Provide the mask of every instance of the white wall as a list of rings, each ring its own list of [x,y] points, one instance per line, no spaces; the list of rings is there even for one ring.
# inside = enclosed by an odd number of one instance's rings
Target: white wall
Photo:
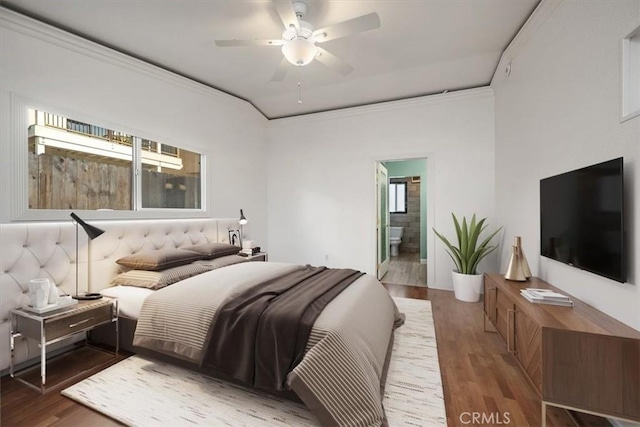
[[[50,107],[53,113],[67,114],[74,118],[202,152],[208,156],[209,179],[207,183],[208,212],[211,217],[237,217],[241,207],[251,222],[252,237],[266,246],[266,137],[265,133],[266,119],[247,103],[180,77],[0,8],[0,150],[1,154],[0,222],[10,222],[12,218],[13,183],[20,166],[12,164],[11,148],[27,149],[26,142],[13,137],[11,109],[14,97]],[[86,217],[91,218],[96,216],[91,212]]]
[[[369,273],[375,273],[375,160],[428,157],[428,224],[450,236],[454,233],[450,213],[488,216],[494,226],[494,114],[493,95],[491,89],[477,89],[454,93],[271,121],[268,128],[268,200],[270,260],[356,268]],[[451,289],[451,271],[453,264],[440,243],[435,244],[431,227],[427,230],[429,287]],[[488,259],[484,270],[495,270],[495,260]]]
[[[507,77],[500,65],[492,83],[495,92],[496,116],[496,220],[506,226],[505,235],[509,240],[515,235],[522,235],[525,253],[535,274],[636,329],[640,329],[640,227],[638,220],[640,214],[640,116],[620,124],[621,98],[621,39],[640,24],[640,2],[633,0],[615,2],[564,0],[519,49],[505,54],[512,63],[511,75]],[[622,284],[540,257],[539,230],[539,179],[621,156],[624,156],[626,209],[629,257],[628,284]],[[509,253],[509,245],[502,245],[501,266],[504,271]]]

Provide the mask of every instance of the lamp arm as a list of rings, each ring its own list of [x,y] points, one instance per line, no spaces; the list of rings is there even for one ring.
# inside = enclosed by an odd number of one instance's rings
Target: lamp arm
[[[79,244],[78,239],[79,241],[79,224],[77,220],[75,223],[76,233],[75,232],[76,236],[75,235],[76,241],[75,262],[75,291],[76,289],[75,295],[77,298],[78,294],[78,289],[79,277],[78,279],[79,273],[78,262]]]

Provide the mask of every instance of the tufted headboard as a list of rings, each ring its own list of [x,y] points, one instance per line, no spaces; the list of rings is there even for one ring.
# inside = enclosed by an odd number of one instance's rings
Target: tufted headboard
[[[0,370],[6,369],[10,363],[9,340],[10,329],[9,310],[28,304],[28,282],[34,278],[48,278],[68,294],[75,294],[75,272],[76,252],[75,227],[70,221],[66,223],[20,223],[0,224]],[[108,282],[120,272],[115,262],[118,258],[145,250],[182,247],[206,242],[229,242],[228,229],[238,229],[238,219],[186,219],[180,220],[132,221],[90,221],[91,225],[101,228],[106,232],[91,242],[81,228],[78,234],[78,247],[79,292],[97,292],[109,286]],[[18,363],[39,355],[37,344],[29,340],[28,345],[17,343],[15,355]],[[68,344],[62,341],[58,347]],[[249,235],[245,225],[244,234]]]
[[[192,220],[176,220],[103,222],[95,221],[90,223],[102,229],[106,232],[85,246],[86,252],[79,255],[80,260],[91,258],[89,277],[86,289],[92,292],[97,292],[107,287],[110,280],[120,272],[115,260],[141,251],[156,250],[164,248],[178,248],[202,243],[215,242],[228,242],[228,229],[238,229],[238,219],[194,219]]]

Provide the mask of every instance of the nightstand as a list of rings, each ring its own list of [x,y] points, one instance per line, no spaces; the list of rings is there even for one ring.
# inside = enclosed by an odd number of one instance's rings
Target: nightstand
[[[11,322],[10,345],[11,355],[9,368],[11,377],[44,394],[46,390],[47,346],[84,332],[89,332],[97,326],[110,323],[115,323],[116,346],[114,358],[118,358],[118,301],[114,298],[104,297],[98,300],[80,301],[74,305],[46,313],[38,314],[24,308],[11,310],[10,314]],[[34,369],[34,367],[26,368],[15,372],[14,357],[16,338],[23,337],[39,342],[40,352],[40,386],[19,377],[23,374]],[[72,380],[87,371],[83,371],[55,385],[57,387]]]
[[[268,261],[268,256],[267,252],[259,252],[252,255],[247,256],[247,259],[250,261]]]

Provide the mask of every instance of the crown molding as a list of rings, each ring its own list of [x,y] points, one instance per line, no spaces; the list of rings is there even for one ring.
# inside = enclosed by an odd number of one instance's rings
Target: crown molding
[[[438,94],[434,95],[429,95],[400,100],[383,102],[362,106],[358,106],[291,117],[287,117],[269,120],[268,126],[284,126],[301,123],[312,122],[343,118],[391,111],[445,103],[468,99],[478,98],[493,97],[494,93],[493,89],[489,86],[482,87]]]
[[[506,68],[519,53],[528,42],[542,27],[563,1],[564,0],[541,0],[533,12],[518,32],[504,51],[493,75],[490,85],[494,84]]]
[[[193,91],[202,95],[211,96],[225,103],[250,111],[261,119],[266,120],[265,116],[249,102],[237,97],[149,63],[117,51],[113,49],[73,34],[6,8],[0,5],[0,27],[23,34],[74,52],[93,59],[128,69],[158,80]]]

